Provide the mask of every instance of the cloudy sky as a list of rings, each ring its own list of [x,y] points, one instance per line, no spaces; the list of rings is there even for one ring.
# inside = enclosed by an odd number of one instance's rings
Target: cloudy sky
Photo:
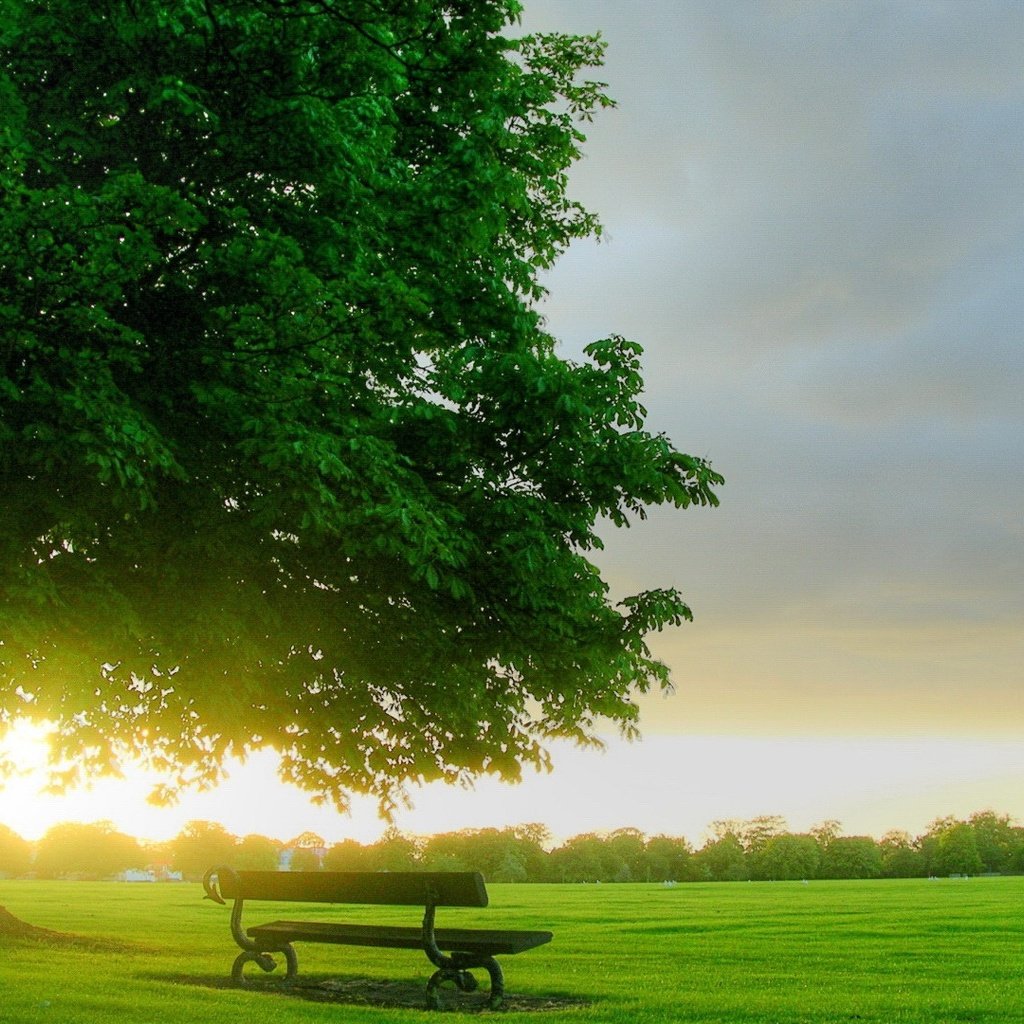
[[[1024,70],[1024,8],[1019,3],[942,0],[617,3],[613,0],[534,0],[530,26],[603,31],[610,45],[604,75],[620,105],[594,125],[575,180],[578,194],[604,217],[608,241],[576,248],[551,277],[550,321],[570,347],[615,330],[644,343],[652,423],[694,454],[707,455],[727,478],[719,510],[655,515],[651,524],[610,540],[606,566],[627,587],[678,582],[697,619],[658,644],[676,674],[677,696],[646,707],[647,732],[846,739],[835,751],[852,751],[850,741],[911,740],[915,764],[932,754],[936,774],[970,776],[943,742],[980,741],[1001,749],[1019,794],[1012,812],[1024,813],[1024,645],[1024,415]]]
[[[590,127],[585,159],[574,174],[575,195],[601,215],[608,237],[576,246],[549,277],[548,321],[569,354],[614,331],[645,346],[650,426],[711,461],[728,478],[718,510],[656,511],[647,524],[609,536],[602,566],[618,592],[676,584],[693,607],[695,623],[656,638],[677,682],[676,695],[644,702],[645,743],[597,755],[559,749],[555,774],[512,789],[483,785],[476,794],[423,792],[399,825],[417,831],[543,819],[563,833],[628,825],[695,838],[712,818],[783,812],[797,828],[834,816],[853,832],[922,827],[934,816],[992,807],[1024,819],[1024,405],[1024,7],[1020,3],[952,0],[729,0],[525,0],[529,30],[602,31],[610,45],[602,77],[619,103]],[[189,805],[182,813],[199,817],[264,805],[267,791],[250,776],[236,778],[234,796]],[[331,837],[380,831],[367,807],[341,820],[302,807],[294,831],[310,826]],[[137,808],[135,833],[146,833],[149,812]],[[0,820],[19,825],[9,797]],[[267,832],[238,818],[229,827]]]
[[[1024,383],[1024,6],[1010,2],[654,2],[627,6],[607,0],[533,2],[533,24],[577,31],[600,26],[610,43],[605,75],[620,106],[594,126],[576,181],[578,194],[603,216],[609,240],[575,249],[551,278],[551,324],[570,346],[615,329],[644,343],[652,423],[694,454],[708,455],[729,481],[714,513],[658,514],[649,527],[612,540],[608,569],[630,585],[678,581],[698,615],[696,625],[667,638],[660,648],[675,668],[681,696],[659,716],[674,727],[760,732],[1021,736],[1024,713],[1022,390]]]

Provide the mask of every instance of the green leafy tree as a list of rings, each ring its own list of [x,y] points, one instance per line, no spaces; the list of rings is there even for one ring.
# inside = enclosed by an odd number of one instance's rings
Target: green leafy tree
[[[513,883],[529,881],[527,864],[514,847],[510,846],[505,848],[501,861],[495,866],[487,877],[496,882]]]
[[[514,826],[506,830],[513,838],[514,855],[517,861],[522,864],[526,880],[538,882],[547,880],[549,863],[548,847],[550,846],[552,837],[549,829],[541,823],[526,823]],[[495,881],[499,880],[496,874]]]
[[[973,813],[968,820],[974,834],[976,846],[981,859],[984,871],[993,873],[1008,870],[1013,862],[1014,852],[1019,842],[1016,830],[1009,816],[987,810]]]
[[[480,871],[489,882],[522,882],[530,879],[539,880],[543,870],[538,870],[537,854],[544,855],[530,833],[538,826],[527,826],[520,830],[512,827],[501,829],[489,828],[464,830],[432,836],[423,844],[421,865],[432,870]]]
[[[625,882],[647,880],[646,857],[646,839],[643,833],[633,827],[624,827],[615,830],[604,839],[608,854],[614,860],[615,872],[610,880]]]
[[[347,839],[329,847],[324,857],[324,869],[330,871],[357,871],[368,870],[368,857],[367,848],[355,840]]]
[[[709,828],[712,838],[716,840],[731,835],[739,841],[747,854],[758,852],[771,838],[787,833],[787,824],[785,818],[778,815],[762,815],[748,820],[736,819],[723,819],[712,822]]]
[[[553,880],[563,882],[586,882],[613,881],[622,874],[626,863],[616,857],[603,836],[595,833],[586,833],[574,836],[552,851],[550,857],[550,869]]]
[[[202,820],[194,820],[187,823],[180,833],[169,845],[172,867],[189,880],[200,880],[208,869],[219,865],[234,865],[238,846],[237,837],[228,832],[221,824]]]
[[[1006,868],[1007,871],[1018,873],[1024,872],[1024,828],[1015,825],[1012,830],[1011,849]]]
[[[696,880],[698,872],[692,848],[686,839],[660,835],[649,838],[645,845],[645,881],[683,881]]]
[[[822,853],[818,874],[824,878],[843,878],[858,879],[879,877],[883,870],[883,860],[881,847],[873,838],[864,836],[834,836],[825,847]]]
[[[383,871],[406,871],[413,870],[420,866],[421,856],[420,844],[416,840],[393,827],[389,827],[377,842],[366,847],[366,864],[364,870]]]
[[[422,863],[426,869],[434,871],[472,871],[471,858],[467,856],[463,834],[458,832],[436,834],[428,837],[424,843],[422,853]]]
[[[914,842],[905,830],[890,830],[878,841],[882,859],[882,872],[884,877],[893,878],[920,877],[928,873],[926,860],[921,850]]]
[[[645,428],[639,346],[616,336],[594,342],[579,361],[560,357],[538,311],[539,276],[572,241],[599,231],[597,220],[567,194],[568,170],[580,153],[585,121],[611,102],[587,71],[603,59],[598,37],[515,34],[518,0],[385,3],[381,0],[49,0],[0,0],[0,727],[18,714],[56,723],[54,743],[73,780],[134,757],[166,774],[165,798],[184,785],[218,781],[227,756],[275,747],[283,777],[344,807],[352,790],[373,793],[390,809],[408,780],[461,782],[485,772],[516,781],[523,765],[546,766],[549,737],[591,740],[599,716],[635,733],[635,693],[669,685],[666,666],[650,654],[647,635],[691,616],[675,590],[646,590],[614,605],[589,553],[600,546],[597,522],[623,526],[653,504],[716,504],[717,473]]]
[[[231,864],[238,869],[253,870],[274,870],[278,868],[281,844],[273,839],[257,834],[249,834],[242,838],[232,852],[230,860]]]
[[[543,825],[529,824],[498,829],[470,829],[430,836],[423,845],[421,859],[422,866],[431,870],[480,871],[488,881],[505,882],[541,881],[545,877],[547,866],[547,855],[541,844],[550,840],[549,831]]]
[[[717,831],[717,837],[708,841],[695,856],[697,867],[702,877],[712,881],[736,881],[749,879],[749,867],[743,846],[738,837],[731,830]]]
[[[0,877],[17,877],[25,874],[29,871],[32,859],[31,848],[29,843],[6,825],[0,825]]]
[[[958,822],[940,831],[937,837],[937,849],[935,865],[936,873],[944,875],[949,874],[961,874],[972,875],[979,874],[985,868],[979,853],[974,831],[969,822]]]
[[[55,878],[72,876],[92,880],[113,877],[125,869],[145,867],[146,856],[136,839],[116,830],[108,820],[94,823],[63,823],[53,826],[41,839],[36,849],[35,866],[36,873],[43,878]]]
[[[750,855],[751,878],[763,880],[796,880],[816,877],[821,857],[820,847],[814,836],[785,833],[772,836],[755,848]]]

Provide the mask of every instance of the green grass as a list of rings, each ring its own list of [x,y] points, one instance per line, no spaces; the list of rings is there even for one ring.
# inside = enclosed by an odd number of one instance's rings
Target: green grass
[[[440,924],[476,923],[483,927],[549,928],[556,934],[552,944],[503,960],[509,992],[522,1008],[490,1014],[510,1021],[585,1024],[667,1021],[742,1024],[1024,1022],[1024,990],[1020,983],[1024,946],[1024,878],[989,878],[968,880],[848,882],[688,884],[669,889],[654,885],[490,886],[491,907],[482,911],[439,912]],[[226,909],[202,900],[199,885],[94,884],[0,881],[0,903],[24,921],[91,940],[76,944],[0,939],[0,1020],[7,1024],[54,1022],[77,1024],[181,1024],[252,1021],[270,1024],[422,1022],[453,1018],[395,1005],[373,1006],[312,1001],[298,994],[230,989],[222,985],[235,955]],[[414,952],[300,945],[300,973],[304,978],[379,978],[422,986],[433,969]],[[400,908],[302,908],[252,904],[245,910],[248,924],[279,917],[357,916],[412,922],[416,915]]]

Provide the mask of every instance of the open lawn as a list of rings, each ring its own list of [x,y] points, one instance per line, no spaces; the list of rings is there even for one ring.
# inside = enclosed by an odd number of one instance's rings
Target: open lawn
[[[667,1021],[744,1024],[1024,1022],[1024,922],[1021,915],[1024,877],[963,880],[656,885],[492,885],[488,910],[439,911],[439,924],[552,929],[553,943],[515,957],[503,957],[510,1005],[490,1015],[514,1022],[593,1024]],[[5,1024],[217,1024],[422,1023],[452,1017],[415,1008],[432,968],[420,953],[320,946],[298,946],[301,985],[289,994],[266,986],[243,991],[227,988],[226,979],[237,950],[229,936],[229,910],[203,901],[200,885],[0,881],[0,904],[19,918],[78,939],[54,937],[46,941],[0,937],[0,1020]],[[394,908],[288,907],[248,904],[245,921],[338,916],[415,923],[417,912]],[[456,1019],[481,1009],[475,994],[455,1013]]]

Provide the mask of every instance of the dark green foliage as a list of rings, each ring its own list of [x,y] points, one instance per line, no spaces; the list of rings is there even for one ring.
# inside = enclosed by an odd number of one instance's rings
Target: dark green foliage
[[[739,881],[749,879],[750,873],[743,847],[737,837],[730,832],[718,839],[708,843],[699,851],[696,857],[702,876],[710,881]]]
[[[543,879],[545,875],[547,855],[541,844],[549,837],[543,826],[534,825],[500,829],[491,828],[453,832],[430,837],[423,845],[419,859],[427,870],[479,871],[491,882],[518,882]]]
[[[979,853],[974,831],[968,822],[958,822],[940,833],[937,838],[937,853],[934,865],[934,873],[941,875],[966,874],[970,876],[984,871],[984,865]]]
[[[769,838],[763,845],[755,849],[749,856],[751,877],[757,880],[797,880],[817,877],[821,854],[818,844],[812,836],[786,833]]]
[[[834,837],[823,850],[818,875],[823,878],[874,878],[882,875],[883,863],[881,847],[873,838],[860,836]]]
[[[681,838],[659,835],[649,839],[645,842],[643,873],[645,881],[693,881],[701,877],[693,850],[688,841]]]
[[[464,781],[482,772],[516,780],[524,763],[545,766],[547,737],[590,739],[599,716],[635,730],[634,693],[669,683],[665,666],[651,656],[644,635],[690,616],[676,591],[641,592],[615,607],[588,553],[599,546],[598,519],[621,525],[653,503],[714,504],[715,472],[644,429],[639,346],[617,337],[595,342],[582,362],[561,359],[537,312],[538,274],[573,240],[598,231],[596,219],[566,195],[567,170],[579,154],[581,122],[610,101],[584,71],[602,60],[596,37],[511,37],[516,0],[345,0],[55,0],[46,4],[0,0],[0,587],[0,726],[18,714],[55,722],[68,782],[134,755],[167,773],[168,789],[217,781],[226,756],[274,746],[286,778],[343,806],[351,790],[375,793],[387,809],[408,781]]]
[[[885,877],[894,878],[907,878],[927,875],[927,866],[919,843],[915,843],[906,832],[899,830],[892,830],[882,837],[879,844],[882,857],[882,872]]]
[[[973,832],[977,850],[985,872],[998,872],[1010,869],[1014,850],[1020,847],[1020,832],[1012,824],[1010,817],[990,811],[981,811],[971,815],[968,822]]]

